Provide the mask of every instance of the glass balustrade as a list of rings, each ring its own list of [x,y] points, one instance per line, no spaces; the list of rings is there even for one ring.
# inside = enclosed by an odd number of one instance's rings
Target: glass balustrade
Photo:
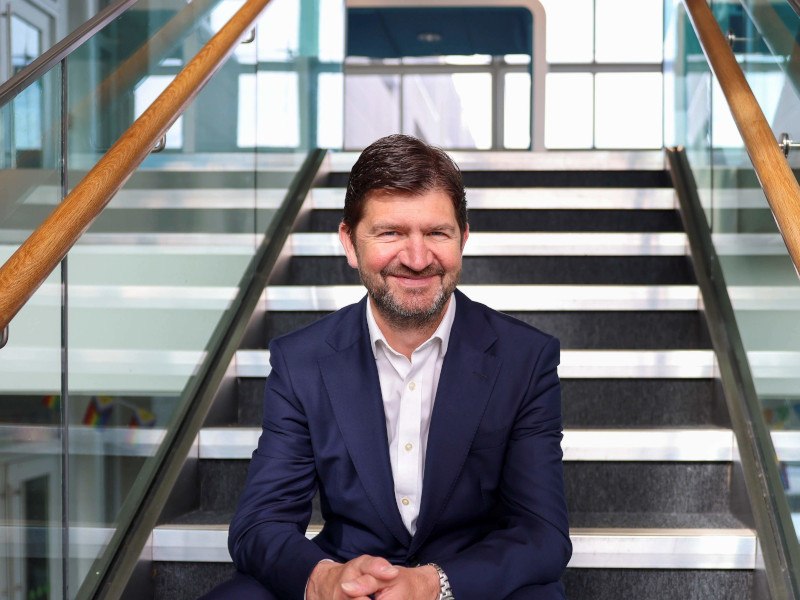
[[[163,151],[151,153],[69,253],[63,277],[59,268],[11,323],[9,345],[0,351],[0,484],[21,490],[13,502],[0,495],[0,519],[11,543],[0,566],[0,596],[14,598],[88,597],[100,579],[190,400],[242,286],[251,272],[253,257],[309,148],[341,144],[343,26],[334,34],[320,22],[343,23],[343,4],[334,0],[272,0],[259,22],[253,41],[241,45],[167,133]],[[71,190],[244,2],[232,0],[165,0],[157,5],[141,1],[85,42],[58,67],[0,109],[0,189],[0,265],[62,199],[62,176]],[[61,84],[67,85],[67,137],[61,140]],[[67,171],[60,170],[63,141]],[[64,454],[62,440],[67,434],[68,451]]]
[[[0,511],[3,545],[0,569],[0,598],[60,598],[65,586],[62,569],[62,508],[63,454],[62,369],[61,270],[60,266],[49,277],[10,324],[8,345],[0,351]],[[0,248],[0,264],[4,263],[39,224],[48,211],[61,197],[60,146],[60,113],[48,104],[60,88],[61,69],[57,66],[10,103],[0,108]]]
[[[668,125],[673,144],[685,146],[708,220],[766,423],[772,431],[786,493],[796,527],[800,526],[800,455],[797,450],[800,433],[800,279],[778,231],[770,209],[719,86],[711,74],[695,34],[679,3],[668,2],[667,44],[671,55],[667,103],[674,104],[674,121]],[[778,3],[749,0],[738,3],[711,2],[711,7],[777,140],[784,134],[800,139],[797,117],[800,110],[800,96],[797,78],[799,49],[794,33],[800,29],[800,19],[787,2]],[[795,174],[800,166],[800,151],[794,150],[787,159]]]

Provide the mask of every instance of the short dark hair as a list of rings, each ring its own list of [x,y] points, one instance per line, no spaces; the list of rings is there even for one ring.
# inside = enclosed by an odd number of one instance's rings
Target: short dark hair
[[[409,135],[395,134],[378,139],[363,151],[351,170],[346,191],[343,221],[352,236],[363,215],[365,203],[369,194],[375,191],[400,192],[411,195],[420,195],[431,190],[441,190],[449,196],[453,204],[457,222],[462,234],[466,231],[467,223],[466,196],[460,169],[442,149],[428,145],[423,141]]]

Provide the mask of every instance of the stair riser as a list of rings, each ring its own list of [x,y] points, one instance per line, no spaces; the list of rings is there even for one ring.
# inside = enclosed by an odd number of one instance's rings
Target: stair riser
[[[614,311],[592,312],[588,311],[574,312],[515,312],[509,314],[559,338],[562,349],[626,349],[630,350],[643,349],[679,349],[690,350],[711,348],[711,343],[700,314],[692,311]],[[296,311],[274,312],[268,314],[265,319],[265,339],[269,340],[311,323],[323,316],[326,312]]]
[[[594,513],[600,511],[611,513],[728,513],[728,500],[730,465],[725,463],[593,462],[567,462],[564,469],[568,508],[571,513]],[[200,462],[201,485],[201,510],[233,512],[245,482],[248,464],[247,460],[204,460]],[[584,522],[579,526],[590,526]]]
[[[709,399],[715,397],[713,380],[706,379],[562,379],[562,411],[564,428],[674,427],[711,425],[726,427],[730,426],[725,407]],[[238,425],[258,428],[261,424],[265,383],[265,378],[243,378],[238,380],[238,398],[239,404]]]
[[[753,593],[753,572],[744,570],[662,570],[640,569],[572,569],[567,570],[563,578],[567,598],[586,600],[749,600],[756,597]]]
[[[490,257],[468,256],[463,258],[461,284],[574,284],[597,285],[607,284],[630,285],[686,285],[694,282],[693,272],[688,258],[683,256],[600,256],[530,256],[526,257],[504,256]],[[292,258],[285,281],[271,282],[295,285],[351,285],[360,283],[357,272],[348,266],[345,257],[315,256]]]

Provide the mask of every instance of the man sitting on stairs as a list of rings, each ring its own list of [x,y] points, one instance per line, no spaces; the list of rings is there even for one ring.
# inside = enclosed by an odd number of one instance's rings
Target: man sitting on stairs
[[[391,135],[366,147],[350,173],[339,236],[350,266],[357,269],[368,293],[363,300],[270,343],[271,370],[265,392],[262,434],[250,464],[246,486],[229,530],[229,548],[238,574],[209,594],[208,598],[407,600],[527,600],[565,597],[560,579],[571,555],[562,472],[560,387],[556,369],[559,359],[559,341],[535,328],[474,302],[456,290],[468,231],[465,193],[460,170],[444,152],[410,136]],[[325,524],[311,541],[305,535],[317,490]]]

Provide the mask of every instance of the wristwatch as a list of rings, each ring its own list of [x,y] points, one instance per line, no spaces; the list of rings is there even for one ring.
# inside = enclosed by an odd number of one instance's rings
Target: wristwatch
[[[438,573],[440,585],[440,592],[437,600],[454,600],[454,598],[448,578],[443,569],[438,565],[434,563],[429,563]]]

